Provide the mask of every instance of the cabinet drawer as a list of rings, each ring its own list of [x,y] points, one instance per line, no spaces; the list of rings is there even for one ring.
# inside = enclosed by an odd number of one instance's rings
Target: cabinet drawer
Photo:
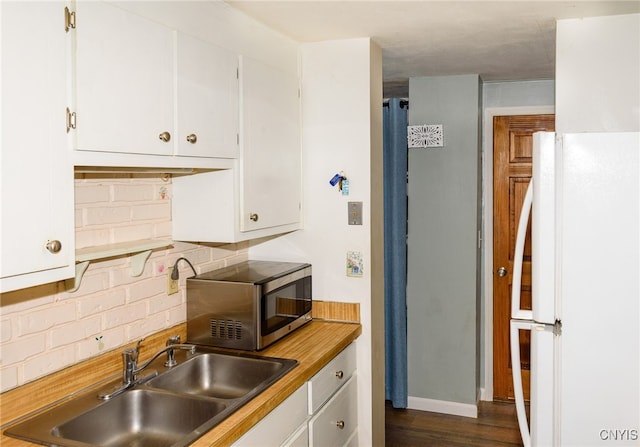
[[[352,343],[322,369],[308,382],[309,386],[309,414],[315,413],[336,391],[341,386],[351,377],[356,368],[356,351],[355,344]]]
[[[309,435],[308,424],[306,423],[302,426],[283,443],[282,447],[309,447]]]
[[[357,384],[356,377],[352,376],[347,382],[335,395],[311,420],[309,424],[309,434],[310,446],[315,447],[329,446],[334,447],[347,445],[357,430]]]
[[[282,444],[307,418],[306,410],[307,406],[307,386],[304,384],[282,403],[272,411],[237,441],[232,445],[235,447],[249,447],[278,446]]]

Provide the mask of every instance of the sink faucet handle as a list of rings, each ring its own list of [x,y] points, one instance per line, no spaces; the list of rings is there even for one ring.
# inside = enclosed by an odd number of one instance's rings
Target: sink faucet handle
[[[130,348],[126,349],[122,352],[123,358],[123,383],[127,385],[131,384],[135,378],[135,371],[137,367],[138,353],[138,347],[134,348]]]
[[[180,344],[181,342],[181,336],[179,335],[175,335],[169,337],[166,342],[166,346],[169,346],[175,344]]]

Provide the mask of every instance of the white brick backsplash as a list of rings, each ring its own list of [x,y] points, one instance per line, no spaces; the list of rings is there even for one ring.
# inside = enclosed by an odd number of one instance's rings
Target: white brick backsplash
[[[164,202],[135,206],[132,211],[132,216],[133,220],[141,220],[164,219],[171,220],[171,209],[170,202]]]
[[[103,314],[103,321],[104,327],[108,329],[128,324],[136,320],[144,318],[146,315],[146,303],[142,302],[132,304],[119,308],[111,309]]]
[[[166,276],[159,276],[146,280],[137,282],[129,287],[129,297],[130,303],[155,296],[159,294],[166,294],[167,281]]]
[[[207,263],[203,263],[198,266],[199,273],[203,273],[222,268],[226,266],[226,264],[223,259]]]
[[[80,361],[97,355],[124,345],[128,342],[127,338],[125,336],[125,326],[121,326],[108,331],[104,331],[96,337],[86,339],[78,343],[78,360]]]
[[[0,342],[3,343],[10,340],[12,336],[12,321],[9,319],[5,319],[1,321],[0,322]]]
[[[170,221],[155,223],[153,227],[153,236],[157,238],[170,237],[172,233],[172,225]]]
[[[113,200],[116,201],[130,202],[149,201],[154,200],[155,189],[153,184],[140,184],[118,185],[119,184],[113,186]]]
[[[50,305],[54,303],[56,294],[58,290],[58,283],[51,283],[45,285],[3,293],[1,295],[1,304],[0,311],[3,316],[28,310]]]
[[[182,261],[180,265],[180,289],[177,294],[166,296],[166,270],[181,256],[187,257],[198,271],[208,271],[247,259],[249,243],[207,246],[175,241],[172,247],[154,250],[141,276],[132,278],[130,256],[120,256],[91,262],[77,291],[70,292],[63,281],[2,294],[0,309],[0,391],[6,391],[75,363],[123,346],[128,343],[184,322],[186,318],[186,278],[192,275],[191,268]],[[124,241],[171,236],[171,183],[154,176],[125,174],[82,174],[76,176],[76,249]]]
[[[149,305],[148,311],[150,315],[153,314],[170,309],[171,308],[179,306],[182,302],[180,294],[176,293],[177,294],[169,295],[163,294],[149,299],[148,303]]]
[[[34,336],[20,339],[19,340],[6,343],[3,343],[2,348],[0,351],[0,364],[3,366],[7,366],[24,360],[36,354],[45,352],[46,347],[45,340],[45,334],[41,333]]]
[[[18,379],[18,366],[14,366],[0,370],[0,393],[1,393],[15,387],[19,384]]]
[[[79,295],[84,296],[103,291],[109,287],[109,276],[107,271],[100,271],[96,272],[92,267],[91,263],[85,273],[80,284],[80,288],[75,292],[65,291],[60,294],[60,299],[73,299],[78,298]]]
[[[101,330],[101,321],[102,319],[99,315],[94,317],[74,322],[58,328],[54,328],[51,332],[51,347],[55,348],[73,343],[99,334]]]
[[[151,234],[153,233],[154,225],[149,223],[143,223],[145,224],[128,225],[126,226],[113,228],[112,233],[112,239],[114,243],[145,239],[149,239]]]
[[[76,205],[91,204],[110,201],[110,187],[106,185],[83,184],[85,185],[75,187],[75,201]]]
[[[118,286],[132,284],[150,278],[152,274],[152,269],[147,262],[145,265],[143,273],[140,276],[136,277],[131,276],[131,268],[129,260],[125,269],[112,269],[110,272],[111,283],[113,287]]]
[[[76,209],[74,215],[74,224],[76,229],[82,227],[83,223],[83,210],[81,209]]]
[[[183,322],[186,320],[186,304],[183,299],[181,306],[171,309],[167,312],[168,316],[167,317],[167,327],[171,327]]]
[[[166,328],[171,326],[166,324],[167,318],[166,313],[158,313],[160,314],[153,315],[129,325],[128,330],[129,340],[138,340]],[[144,348],[144,341],[142,345]]]
[[[84,216],[84,221],[85,225],[97,225],[114,224],[128,222],[130,221],[132,211],[130,206],[111,206],[109,207],[98,207],[85,209]]]
[[[198,264],[205,263],[211,261],[211,250],[205,247],[190,251],[189,253],[185,254],[185,256],[194,266]]]
[[[39,333],[56,325],[67,323],[76,319],[75,303],[71,302],[57,305],[50,308],[44,309],[27,314],[18,318],[19,335],[22,336],[35,333]]]
[[[84,318],[91,315],[98,314],[113,308],[124,305],[126,301],[126,293],[124,289],[118,289],[97,295],[92,295],[88,297],[81,297],[77,299],[78,309],[78,318]]]
[[[111,232],[109,228],[100,228],[78,229],[76,226],[76,235],[75,240],[77,249],[107,244],[111,242]]]
[[[34,358],[24,363],[24,381],[30,381],[47,374],[51,371],[58,370],[70,365],[76,362],[75,350],[75,346],[68,346],[63,348],[47,352],[46,354]]]

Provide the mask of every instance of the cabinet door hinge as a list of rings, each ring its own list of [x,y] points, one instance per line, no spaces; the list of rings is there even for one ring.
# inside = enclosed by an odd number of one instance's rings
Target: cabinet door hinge
[[[75,29],[76,27],[76,17],[75,12],[70,11],[68,7],[65,7],[64,14],[65,28],[65,32],[69,32],[70,27],[71,28]]]
[[[70,129],[76,129],[76,114],[75,112],[71,112],[69,108],[67,106],[66,111],[66,129],[67,133],[69,133]]]

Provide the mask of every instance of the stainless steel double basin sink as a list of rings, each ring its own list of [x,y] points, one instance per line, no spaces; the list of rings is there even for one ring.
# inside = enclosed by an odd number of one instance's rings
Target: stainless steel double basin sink
[[[176,354],[179,364],[169,369],[165,368],[160,360],[152,364],[147,369],[158,371],[157,376],[108,400],[101,400],[98,396],[99,392],[94,389],[69,400],[61,405],[40,412],[35,416],[11,427],[5,431],[7,435],[44,445],[77,447],[81,446],[174,447],[188,445],[268,387],[298,364],[295,360],[221,352],[197,346],[194,354]],[[103,388],[114,386],[119,381],[115,380]]]

